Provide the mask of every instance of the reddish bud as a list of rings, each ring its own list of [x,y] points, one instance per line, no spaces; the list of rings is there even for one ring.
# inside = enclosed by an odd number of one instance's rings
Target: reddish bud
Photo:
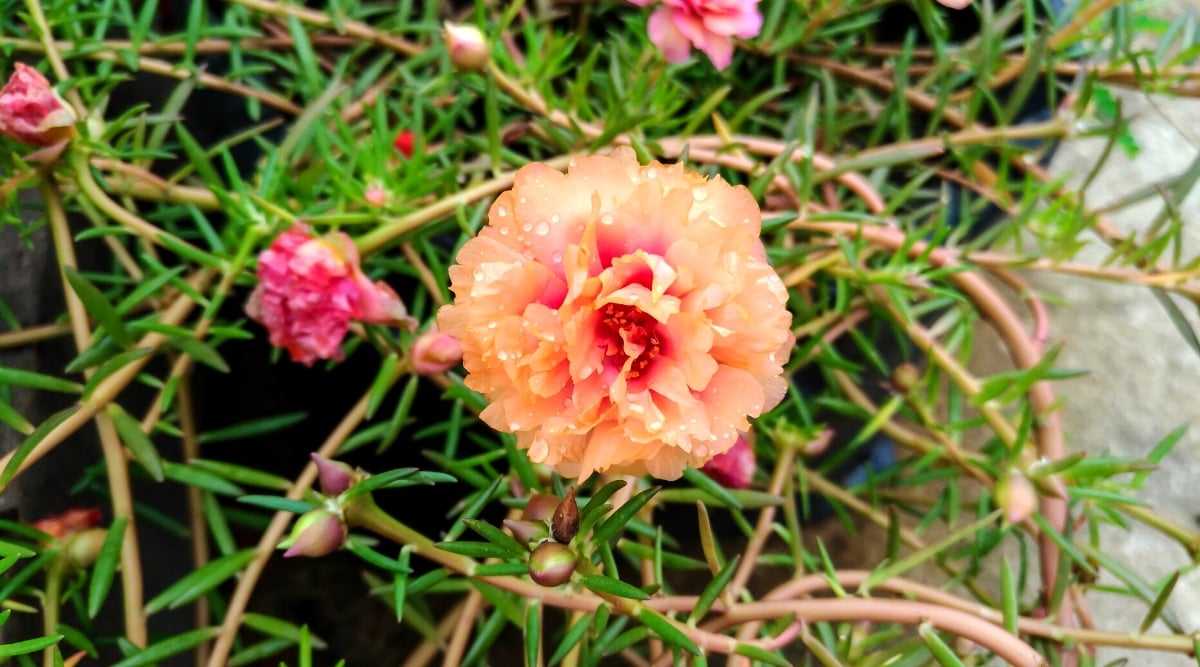
[[[502,524],[511,531],[517,541],[523,545],[528,546],[546,539],[549,535],[549,531],[544,521],[529,521],[505,519]]]
[[[408,130],[403,130],[398,132],[394,139],[393,144],[394,149],[401,153],[405,158],[411,158],[414,153],[414,146],[415,138],[413,133]]]
[[[1037,494],[1030,480],[1021,471],[1013,471],[998,481],[995,490],[996,503],[1004,512],[1005,523],[1014,524],[1020,523],[1027,519],[1037,509]]]
[[[460,341],[452,335],[440,332],[435,325],[430,329],[419,335],[412,346],[411,355],[414,370],[421,375],[432,375],[444,372],[458,365],[462,359],[462,349]]]
[[[752,443],[752,434],[744,433],[739,435],[734,444],[727,452],[717,455],[700,469],[705,474],[727,488],[738,489],[746,489],[751,485],[756,468],[756,458]]]
[[[890,381],[896,391],[907,394],[913,390],[921,380],[921,371],[914,365],[910,363],[903,363],[896,367],[891,374]]]
[[[564,544],[569,543],[578,533],[580,517],[579,510],[574,495],[574,487],[570,487],[565,498],[557,507],[551,520],[551,533],[555,540]]]
[[[348,530],[340,515],[325,509],[318,509],[307,512],[297,520],[289,537],[279,546],[288,548],[283,555],[286,559],[295,556],[319,557],[334,552],[343,546],[348,536]]]
[[[560,503],[560,499],[553,495],[549,494],[545,494],[534,492],[528,500],[522,515],[523,519],[529,521],[549,521],[553,516],[556,509]]]
[[[366,188],[364,192],[364,199],[368,205],[377,208],[383,208],[387,203],[387,191],[377,185],[371,185]]]
[[[565,545],[550,541],[540,544],[531,554],[528,565],[530,577],[534,582],[546,587],[555,587],[567,582],[576,568],[577,558],[573,551]]]
[[[347,464],[327,459],[314,452],[309,455],[316,465],[318,472],[319,486],[322,494],[329,496],[337,496],[347,490],[356,481],[353,469]]]
[[[474,26],[446,22],[444,26],[443,35],[451,62],[460,71],[476,72],[481,71],[486,67],[490,58],[490,48],[484,35]]]

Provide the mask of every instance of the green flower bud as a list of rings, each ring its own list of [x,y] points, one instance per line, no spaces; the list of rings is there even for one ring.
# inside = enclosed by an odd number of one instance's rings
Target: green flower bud
[[[576,568],[577,558],[574,552],[568,547],[557,542],[547,541],[539,545],[531,554],[528,565],[530,577],[534,582],[546,587],[556,587],[568,581]]]
[[[307,512],[297,520],[289,537],[279,545],[287,549],[283,555],[287,558],[297,556],[320,557],[336,551],[343,546],[348,536],[348,530],[341,516],[327,509],[318,509]]]

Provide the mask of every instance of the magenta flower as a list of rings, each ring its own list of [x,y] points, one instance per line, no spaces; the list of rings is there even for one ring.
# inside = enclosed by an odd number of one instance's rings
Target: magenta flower
[[[648,32],[651,41],[663,52],[668,62],[677,63],[687,59],[693,46],[706,54],[717,69],[723,70],[731,63],[734,37],[745,39],[757,36],[761,30],[763,20],[757,6],[760,0],[662,0],[662,5],[649,17]],[[654,0],[629,0],[634,4],[647,7]]]
[[[701,468],[702,472],[725,487],[735,489],[747,489],[751,484],[756,467],[756,458],[752,444],[744,434],[739,436],[733,445],[727,452],[717,455]]]
[[[277,238],[259,257],[258,275],[259,283],[246,305],[246,314],[268,330],[272,345],[286,348],[293,360],[310,366],[318,359],[341,359],[341,343],[352,320],[415,329],[416,321],[408,315],[403,303],[391,288],[382,282],[373,283],[361,272],[357,251],[350,238],[342,233],[334,233],[324,238],[314,238],[306,225],[296,224]]]
[[[49,81],[37,70],[23,63],[17,62],[13,73],[8,82],[0,91],[0,134],[33,146],[49,146],[69,139],[74,135],[76,119],[74,112],[62,101],[51,87]]]

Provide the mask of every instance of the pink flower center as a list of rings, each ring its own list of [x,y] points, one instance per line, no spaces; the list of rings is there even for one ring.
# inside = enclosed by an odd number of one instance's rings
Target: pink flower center
[[[623,367],[630,356],[628,352],[633,349],[639,350],[633,360],[628,375],[630,379],[638,378],[662,352],[663,341],[658,332],[658,323],[654,318],[633,306],[609,303],[602,308],[597,339],[606,344],[606,355],[608,363],[617,368]]]

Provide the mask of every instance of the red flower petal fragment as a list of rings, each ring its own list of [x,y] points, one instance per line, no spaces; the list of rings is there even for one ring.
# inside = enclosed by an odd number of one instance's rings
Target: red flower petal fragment
[[[71,139],[75,132],[76,116],[51,87],[49,82],[38,70],[17,61],[14,71],[6,85],[0,91],[0,134],[33,146],[48,146]]]
[[[357,251],[350,238],[341,232],[315,239],[306,225],[298,224],[281,234],[259,257],[258,274],[259,283],[246,304],[247,315],[264,326],[269,332],[271,345],[286,348],[293,360],[310,366],[318,359],[341,359],[341,343],[352,321],[416,328],[416,321],[408,315],[404,304],[390,287],[382,282],[373,283],[361,272]]]
[[[415,138],[413,133],[408,130],[403,130],[396,135],[393,142],[394,149],[401,153],[405,158],[411,158],[414,153],[414,144]]]

